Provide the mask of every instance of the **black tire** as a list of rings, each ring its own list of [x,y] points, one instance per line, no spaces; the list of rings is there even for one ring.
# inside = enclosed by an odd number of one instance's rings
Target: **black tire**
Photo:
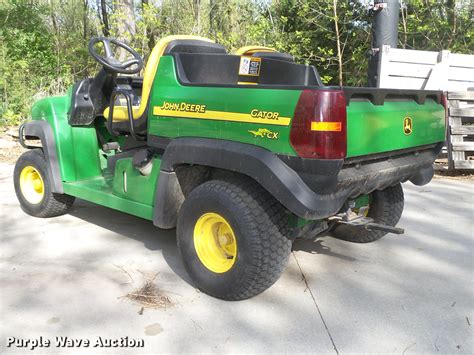
[[[371,194],[368,217],[374,218],[375,222],[391,226],[396,226],[402,215],[404,204],[404,196],[401,183],[383,190],[377,190]],[[332,231],[332,235],[336,238],[355,243],[367,243],[375,241],[381,238],[388,233],[380,230],[367,230],[363,228],[344,225],[337,225]]]
[[[47,164],[42,149],[33,149],[22,154],[15,165],[14,174],[14,183],[15,191],[21,207],[23,211],[30,215],[37,217],[45,218],[58,216],[66,213],[74,203],[75,198],[65,194],[57,194],[51,192],[51,182],[47,173]],[[40,176],[43,183],[43,189],[44,193],[40,202],[33,203],[26,198],[20,186],[20,178],[21,172],[27,167],[33,167]]]
[[[283,207],[261,187],[253,181],[245,178],[229,181],[211,180],[197,187],[186,198],[179,213],[177,229],[177,238],[179,251],[186,269],[198,288],[209,295],[226,300],[241,300],[250,298],[264,291],[277,281],[287,264],[291,250],[292,241],[288,238],[288,218]],[[196,223],[200,217],[212,212],[223,216],[234,231],[237,248],[235,260],[230,270],[220,273],[213,272],[202,263],[197,254],[194,239],[194,230]]]

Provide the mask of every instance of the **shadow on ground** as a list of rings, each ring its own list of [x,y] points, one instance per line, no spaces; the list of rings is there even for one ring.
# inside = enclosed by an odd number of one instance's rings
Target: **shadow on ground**
[[[70,215],[78,218],[88,223],[91,223],[120,235],[143,243],[144,247],[152,251],[156,251],[161,250],[163,257],[174,272],[185,281],[189,284],[194,287],[193,283],[186,272],[182,263],[180,257],[176,243],[176,229],[172,229],[166,230],[158,228],[150,221],[107,208],[95,205],[86,201],[78,200],[69,213]],[[156,257],[161,257],[158,253]]]

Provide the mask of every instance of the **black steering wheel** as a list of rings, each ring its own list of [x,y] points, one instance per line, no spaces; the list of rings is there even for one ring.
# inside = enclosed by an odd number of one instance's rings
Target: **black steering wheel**
[[[88,46],[89,52],[93,58],[101,64],[108,71],[113,73],[130,74],[138,73],[143,67],[144,63],[142,58],[136,51],[126,44],[113,38],[99,37],[93,37],[90,41]],[[112,49],[111,44],[124,49],[124,50],[132,55],[132,58],[122,62],[117,59],[116,58]],[[98,54],[94,46],[99,42],[103,43],[105,54],[105,56]]]

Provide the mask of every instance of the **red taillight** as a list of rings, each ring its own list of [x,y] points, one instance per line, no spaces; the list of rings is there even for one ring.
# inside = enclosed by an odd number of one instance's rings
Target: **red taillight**
[[[346,156],[347,146],[347,141],[346,132],[347,122],[346,101],[343,91],[333,90],[304,90],[300,97],[295,111],[290,134],[290,140],[291,144],[299,156],[304,158],[323,159],[341,159]]]

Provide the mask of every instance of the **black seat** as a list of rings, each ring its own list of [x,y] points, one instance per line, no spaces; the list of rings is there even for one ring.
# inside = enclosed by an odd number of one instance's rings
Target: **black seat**
[[[208,85],[237,85],[239,80],[239,74],[240,56],[235,55],[215,54],[203,54],[173,53],[177,67],[178,77],[183,84]],[[260,73],[258,80],[259,85],[301,86],[323,86],[316,70],[313,66],[309,66],[297,64],[288,61],[266,58],[262,57],[262,61]]]

